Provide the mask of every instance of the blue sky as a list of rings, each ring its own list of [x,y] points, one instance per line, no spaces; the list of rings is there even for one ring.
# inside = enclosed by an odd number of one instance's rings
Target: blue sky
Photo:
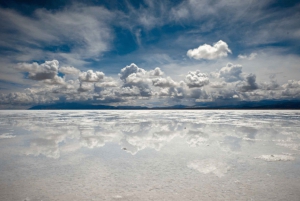
[[[253,101],[269,99],[299,99],[300,95],[299,67],[300,59],[300,30],[299,15],[300,5],[298,1],[237,1],[233,0],[223,1],[196,0],[178,1],[107,1],[26,1],[0,1],[0,22],[1,28],[0,57],[1,108],[24,108],[33,105],[66,101],[71,102],[85,102],[93,104],[163,106],[178,104],[194,105],[199,102],[222,101]]]

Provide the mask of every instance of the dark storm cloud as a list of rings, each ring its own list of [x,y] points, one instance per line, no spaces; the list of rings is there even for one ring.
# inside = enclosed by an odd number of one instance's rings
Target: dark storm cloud
[[[238,90],[242,92],[245,92],[254,90],[258,89],[258,86],[256,82],[256,75],[252,74],[250,74],[246,76],[245,81],[242,82],[237,85]]]

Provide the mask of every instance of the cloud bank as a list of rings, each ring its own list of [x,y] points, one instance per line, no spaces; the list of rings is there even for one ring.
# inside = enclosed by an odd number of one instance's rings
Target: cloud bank
[[[245,100],[252,101],[268,99],[296,99],[300,97],[300,82],[296,80],[290,80],[282,85],[278,84],[275,78],[271,77],[269,82],[258,83],[256,79],[256,74],[243,72],[243,67],[239,64],[228,63],[218,71],[213,71],[209,73],[203,73],[199,70],[187,72],[184,79],[178,81],[167,75],[158,67],[151,70],[146,70],[133,63],[120,69],[120,73],[116,76],[110,77],[106,76],[104,72],[91,70],[81,71],[75,67],[69,66],[61,66],[57,60],[51,60],[40,64],[35,62],[31,63],[20,63],[14,68],[25,75],[24,79],[33,80],[35,84],[21,92],[14,92],[5,94],[1,94],[1,105],[30,105],[48,103],[53,103],[62,101],[73,102],[87,102],[95,104],[100,103],[110,104],[139,105],[141,100],[144,104],[150,106],[159,100],[165,99],[170,106],[181,102],[191,106],[199,102],[206,102],[224,100],[240,101]]]

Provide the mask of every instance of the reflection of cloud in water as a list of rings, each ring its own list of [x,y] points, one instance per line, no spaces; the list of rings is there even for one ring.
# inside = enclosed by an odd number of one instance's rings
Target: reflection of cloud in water
[[[0,135],[0,139],[8,139],[16,137],[15,135],[11,135],[10,133],[5,133]]]
[[[299,198],[299,170],[298,165],[300,134],[299,136],[300,116],[294,111],[191,111],[166,111],[4,111],[0,115],[0,133],[10,133],[0,142],[0,179],[6,187],[4,196],[0,195],[1,200],[22,200],[28,196],[31,200],[133,200],[227,200],[260,200],[262,195],[267,196],[265,200],[298,200],[292,198]],[[16,199],[1,199],[7,197],[15,198],[16,194],[21,196]],[[16,186],[7,186],[11,182],[15,182]],[[17,136],[12,139],[7,136]]]
[[[27,150],[25,154],[28,155],[32,155],[37,156],[42,155],[47,156],[47,157],[56,159],[60,157],[60,153],[58,143],[54,142],[56,141],[45,139],[40,138],[38,139],[32,140],[30,144],[30,148]]]
[[[188,163],[187,166],[189,168],[199,171],[200,173],[207,174],[211,173],[214,174],[219,177],[223,177],[227,172],[230,168],[228,165],[222,162],[217,161],[217,160],[210,159],[206,159],[204,160],[195,160]]]
[[[55,158],[59,157],[62,152],[66,152],[75,151],[83,147],[90,148],[103,147],[106,143],[111,142],[119,144],[120,148],[133,155],[147,148],[153,149],[158,151],[175,138],[179,138],[186,142],[189,147],[199,147],[211,144],[220,146],[220,151],[233,152],[240,152],[244,142],[253,143],[270,142],[277,143],[277,145],[294,151],[299,149],[299,135],[297,131],[299,128],[299,115],[288,111],[264,111],[262,115],[255,111],[171,111],[50,111],[20,111],[16,112],[12,111],[5,111],[0,117],[3,126],[10,127],[17,127],[31,131],[30,137],[31,141],[26,154],[35,155],[44,155],[48,157]],[[16,136],[8,134],[9,135],[1,135],[0,138],[8,138]],[[288,127],[289,123],[293,126]]]
[[[242,139],[237,137],[230,136],[227,136],[223,138],[225,139],[220,143],[221,148],[225,151],[229,151],[236,152],[240,151],[241,147],[241,145]]]
[[[288,155],[262,155],[258,157],[254,157],[257,159],[261,159],[269,162],[282,161],[292,161],[296,159],[292,156]]]
[[[246,134],[245,138],[246,137],[248,139],[255,139],[255,137],[258,132],[259,131],[255,128],[253,127],[249,127],[241,126],[243,127],[238,127],[236,128],[236,132],[239,133]]]
[[[147,148],[151,148],[157,150],[155,151],[159,151],[164,145],[170,141],[175,137],[180,135],[180,132],[176,132],[176,130],[172,127],[167,126],[162,124],[163,125],[157,124],[150,125],[148,125],[147,129],[144,130],[141,126],[140,130],[134,133],[129,133],[125,134],[120,142],[121,146],[126,149],[127,152],[129,152],[134,155],[139,151],[144,149]]]
[[[208,142],[209,138],[209,134],[202,132],[204,131],[189,130],[186,136],[186,140],[188,144],[192,147],[194,147],[202,145],[204,145],[202,144]]]
[[[289,140],[288,142],[278,143],[276,145],[288,148],[292,150],[296,150],[295,151],[299,150],[300,144],[291,143]]]

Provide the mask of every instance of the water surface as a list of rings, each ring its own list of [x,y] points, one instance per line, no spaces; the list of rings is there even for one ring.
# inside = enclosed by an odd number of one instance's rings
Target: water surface
[[[296,200],[300,200],[300,164],[299,160],[300,138],[300,111],[256,111],[206,110],[128,111],[108,111],[1,111],[0,118],[0,200],[109,200]]]

